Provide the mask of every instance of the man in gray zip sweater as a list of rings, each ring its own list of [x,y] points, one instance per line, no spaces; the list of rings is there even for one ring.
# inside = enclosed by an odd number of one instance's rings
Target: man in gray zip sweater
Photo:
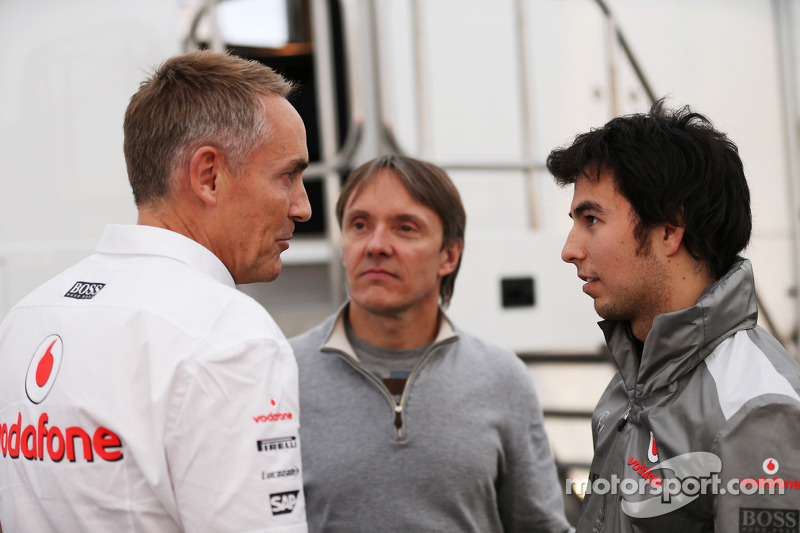
[[[354,171],[343,187],[336,213],[342,230],[343,258],[351,300],[324,323],[291,341],[299,366],[302,457],[309,531],[353,533],[400,532],[563,532],[570,529],[563,515],[563,501],[536,394],[523,364],[513,353],[485,343],[454,328],[442,311],[449,301],[460,262],[466,217],[458,192],[442,168],[407,157],[389,156],[366,163]]]
[[[577,136],[572,146],[552,151],[546,164],[560,185],[575,185],[570,215],[574,223],[562,251],[563,260],[576,265],[585,293],[592,297],[612,356],[619,370],[598,403],[592,420],[595,452],[578,532],[710,531],[752,533],[800,532],[800,367],[773,337],[757,325],[757,309],[751,263],[738,256],[750,240],[751,226],[749,190],[736,146],[701,115],[686,108],[670,112],[659,101],[648,113],[615,118],[603,127]]]

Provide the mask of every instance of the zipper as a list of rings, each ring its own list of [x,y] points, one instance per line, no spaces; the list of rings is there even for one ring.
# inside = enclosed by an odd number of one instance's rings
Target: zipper
[[[618,424],[617,427],[617,432],[621,432],[627,423],[632,406],[630,403],[622,418]]]
[[[411,384],[419,370],[432,352],[437,348],[455,341],[458,337],[452,336],[437,343],[432,344],[429,348],[419,359],[413,368],[406,382],[399,404],[395,404],[395,425],[397,432],[397,437],[400,441],[403,436],[403,425],[402,414],[408,392],[410,388]]]
[[[396,402],[394,406],[395,412],[395,417],[394,424],[397,432],[398,440],[402,439],[402,429],[403,425],[402,416],[402,404],[396,404]],[[406,385],[409,383],[407,381]]]
[[[383,391],[384,395],[389,401],[395,414],[394,424],[398,432],[398,439],[401,432],[402,424],[402,406],[396,403],[393,396],[386,385],[372,373],[370,372],[351,356],[345,352],[336,349],[330,351],[334,351],[344,358],[359,371],[371,380]]]
[[[399,404],[394,399],[394,397],[384,383],[376,376],[370,372],[351,356],[345,352],[338,349],[329,349],[343,357],[351,364],[377,384],[389,401],[394,413],[394,425],[396,429],[397,439],[402,441],[403,435],[403,410],[407,394],[411,384],[417,373],[429,356],[436,348],[457,340],[457,336],[453,336],[432,345],[419,359],[413,368],[407,380]]]

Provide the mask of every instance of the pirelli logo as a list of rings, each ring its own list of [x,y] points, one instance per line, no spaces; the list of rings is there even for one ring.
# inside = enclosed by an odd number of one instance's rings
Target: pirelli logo
[[[297,438],[294,436],[289,436],[287,437],[283,437],[259,440],[257,442],[257,449],[261,452],[270,452],[298,448]]]
[[[91,299],[105,287],[104,283],[91,282],[77,281],[63,297],[67,297],[77,299]]]

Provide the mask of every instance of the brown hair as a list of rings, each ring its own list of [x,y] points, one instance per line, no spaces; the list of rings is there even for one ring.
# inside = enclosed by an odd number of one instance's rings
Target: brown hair
[[[218,148],[236,175],[254,150],[268,141],[271,127],[265,116],[264,97],[272,95],[287,97],[293,89],[292,83],[262,64],[226,54],[207,51],[197,51],[168,59],[143,83],[131,99],[124,118],[124,151],[129,179],[137,207],[166,197],[171,193],[171,177],[181,168],[187,167],[192,154],[201,146],[208,145]]]
[[[341,228],[345,208],[349,200],[359,195],[365,186],[383,170],[389,170],[402,182],[413,199],[432,210],[437,214],[443,225],[443,239],[442,248],[454,242],[460,242],[463,246],[466,223],[466,214],[457,189],[445,171],[441,168],[431,163],[400,155],[390,155],[374,159],[361,165],[350,174],[343,186],[336,207],[336,217]],[[455,281],[461,262],[460,256],[455,270],[441,279],[440,294],[442,306],[447,307],[453,294]]]

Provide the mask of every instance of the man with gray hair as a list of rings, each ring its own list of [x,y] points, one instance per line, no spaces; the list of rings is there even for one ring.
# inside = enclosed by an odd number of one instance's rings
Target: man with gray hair
[[[262,64],[218,53],[196,52],[166,60],[132,97],[124,119],[124,150],[138,215],[138,225],[107,227],[94,254],[47,282],[15,306],[0,327],[0,520],[8,531],[261,531],[306,532],[298,430],[297,368],[289,344],[264,307],[235,289],[235,284],[275,280],[281,269],[280,253],[287,249],[296,223],[310,218],[310,206],[300,177],[308,162],[304,123],[286,99],[292,85]]]

